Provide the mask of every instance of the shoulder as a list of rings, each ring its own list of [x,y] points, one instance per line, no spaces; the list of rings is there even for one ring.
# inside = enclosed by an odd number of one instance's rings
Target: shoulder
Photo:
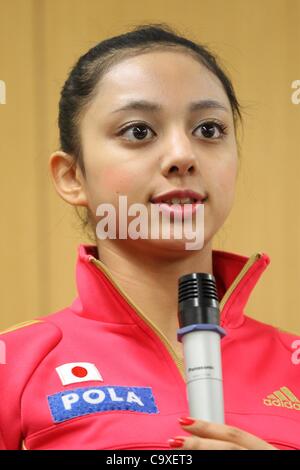
[[[262,322],[250,317],[248,315],[244,317],[246,320],[244,324],[247,333],[263,342],[268,342],[270,341],[280,345],[289,353],[297,352],[299,356],[299,364],[300,362],[300,334],[286,331],[277,326]]]
[[[48,320],[48,317],[42,318],[43,317],[15,324],[5,329],[0,331],[0,340],[14,343],[14,342],[18,343],[22,340],[29,341],[38,341],[39,336],[43,335],[43,340],[46,337],[56,337],[60,335],[60,329],[52,322]]]
[[[36,366],[60,341],[62,337],[62,332],[60,328],[46,317],[45,319],[41,317],[28,321],[16,324],[0,332],[0,351],[1,355],[0,362],[2,366],[1,371],[3,373],[10,370],[18,364],[22,363],[24,371],[28,371]]]
[[[278,336],[278,338],[285,347],[286,348],[290,351],[291,355],[291,362],[295,365],[296,365],[300,364],[300,334],[293,333],[285,331],[280,328],[275,328]]]

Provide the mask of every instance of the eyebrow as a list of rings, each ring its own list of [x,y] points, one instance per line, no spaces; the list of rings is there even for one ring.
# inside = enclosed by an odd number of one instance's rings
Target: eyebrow
[[[162,110],[162,105],[152,102],[145,100],[134,100],[130,101],[121,107],[111,112],[114,113],[131,110],[137,110],[149,112],[157,112]],[[193,102],[188,106],[188,110],[191,112],[208,109],[219,109],[224,111],[229,112],[229,109],[218,101],[210,99],[198,100],[200,101]]]

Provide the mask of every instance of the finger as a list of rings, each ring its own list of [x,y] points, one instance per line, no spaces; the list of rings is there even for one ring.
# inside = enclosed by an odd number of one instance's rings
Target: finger
[[[182,424],[182,418],[179,422],[185,430],[199,437],[221,441],[225,441],[233,443],[250,450],[275,450],[274,447],[263,440],[243,430],[225,424],[213,423],[201,420],[194,420],[193,424],[187,425]]]
[[[185,437],[181,436],[177,436],[169,441],[171,447],[175,448],[171,441],[182,441],[182,446],[177,445],[176,448],[183,450],[247,450],[247,449],[239,445],[230,442],[211,439],[200,438],[195,436]]]

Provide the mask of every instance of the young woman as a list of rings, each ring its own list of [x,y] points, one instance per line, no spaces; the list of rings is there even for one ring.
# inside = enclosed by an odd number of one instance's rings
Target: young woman
[[[231,83],[213,56],[206,48],[178,35],[168,27],[159,25],[142,25],[131,32],[102,41],[81,57],[72,70],[62,90],[59,113],[61,149],[51,155],[50,166],[57,192],[69,204],[86,208],[89,223],[95,234],[95,245],[79,246],[77,269],[78,297],[72,305],[56,313],[13,328],[2,335],[8,354],[7,365],[2,365],[0,413],[1,444],[4,449],[296,449],[300,448],[299,370],[292,358],[295,337],[245,316],[244,309],[252,290],[269,262],[268,256],[260,251],[249,257],[212,249],[213,238],[228,217],[233,204],[238,165],[236,130],[240,116],[240,108]],[[177,340],[177,298],[178,278],[190,272],[214,273],[221,305],[221,324],[228,334],[222,339],[222,352],[225,408],[225,424],[208,423],[189,417],[183,364],[182,345]],[[169,238],[162,237],[163,222],[150,220],[151,208],[163,202],[169,206],[173,203],[204,205],[204,241],[200,249],[186,249],[187,235],[176,239],[174,220],[171,216],[171,230]],[[160,231],[157,238],[120,237],[120,216],[117,209],[117,237],[98,237],[99,209],[102,204],[119,209],[120,196],[126,197],[127,207],[138,203],[147,209],[150,223]],[[193,211],[192,222],[194,228],[197,221]]]

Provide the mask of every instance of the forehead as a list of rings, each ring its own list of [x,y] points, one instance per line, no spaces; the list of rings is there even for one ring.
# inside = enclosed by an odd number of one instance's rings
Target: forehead
[[[230,109],[230,104],[222,84],[216,76],[188,53],[177,51],[170,51],[164,50],[138,54],[133,57],[123,59],[111,67],[98,83],[96,95],[93,101],[92,107],[96,107],[104,112],[114,109],[121,106],[130,99],[140,98],[161,103],[162,108],[176,109],[198,99],[210,99],[219,101]]]

